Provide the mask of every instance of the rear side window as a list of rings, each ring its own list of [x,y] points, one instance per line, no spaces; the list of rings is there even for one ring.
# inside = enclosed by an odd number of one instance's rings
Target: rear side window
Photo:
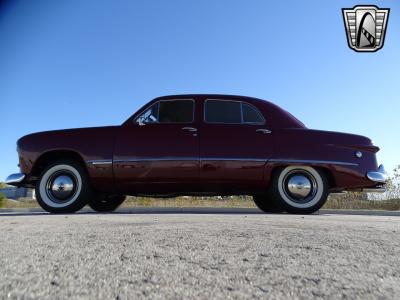
[[[243,120],[244,123],[263,123],[264,121],[264,119],[261,114],[257,109],[250,105],[242,102],[242,106]]]
[[[253,106],[246,103],[240,101],[220,100],[206,100],[205,105],[204,120],[208,123],[240,124],[263,124],[265,121],[263,117],[259,111]]]
[[[146,110],[137,120],[138,123],[142,123],[146,124],[153,123],[192,123],[194,120],[194,100],[166,100],[164,101],[160,101],[156,103]]]
[[[211,123],[241,123],[241,111],[240,102],[228,101],[210,100],[205,101],[205,121]]]

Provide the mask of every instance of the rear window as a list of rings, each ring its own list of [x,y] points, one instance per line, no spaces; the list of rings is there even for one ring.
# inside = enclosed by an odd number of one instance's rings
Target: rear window
[[[253,106],[249,104],[240,101],[222,100],[206,100],[205,105],[205,117],[204,115],[205,122],[210,123],[238,124],[264,124],[264,119],[260,112]]]

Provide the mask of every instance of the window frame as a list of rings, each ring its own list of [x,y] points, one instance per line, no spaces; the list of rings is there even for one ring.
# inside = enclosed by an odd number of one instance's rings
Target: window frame
[[[232,125],[265,125],[266,123],[266,119],[257,107],[250,103],[245,101],[240,100],[220,99],[208,98],[204,101],[203,108],[203,122],[207,124],[211,124]],[[214,101],[236,102],[240,103],[241,122],[240,123],[234,122],[208,122],[206,119],[206,105],[209,100]],[[255,110],[257,114],[261,117],[263,121],[261,122],[244,122],[243,117],[243,104],[247,104],[248,105]]]
[[[194,99],[188,98],[180,98],[178,99],[161,99],[144,108],[144,109],[140,111],[137,118],[135,118],[134,123],[136,124],[140,124],[139,119],[145,112],[153,107],[153,106],[158,104],[158,116],[159,118],[160,102],[183,101],[192,101],[193,105],[192,116],[192,121],[190,122],[160,122],[146,123],[142,123],[142,125],[153,125],[174,124],[191,124],[195,123],[195,119],[196,103]]]

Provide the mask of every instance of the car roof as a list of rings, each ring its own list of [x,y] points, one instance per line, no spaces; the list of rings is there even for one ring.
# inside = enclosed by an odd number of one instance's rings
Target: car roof
[[[236,100],[244,100],[254,102],[264,102],[270,103],[269,101],[258,98],[246,96],[229,94],[203,94],[199,93],[201,94],[183,94],[167,95],[158,97],[153,100],[172,99],[185,99],[189,98],[204,99],[218,99],[225,100],[223,99]]]
[[[203,94],[182,94],[168,95],[162,96],[155,98],[146,104],[128,119],[125,123],[128,123],[130,119],[134,119],[146,106],[151,105],[156,102],[161,100],[178,99],[193,99],[197,101],[203,101],[207,99],[234,100],[241,101],[245,101],[250,103],[258,107],[264,113],[268,114],[270,119],[276,124],[278,124],[282,127],[286,127],[290,128],[293,127],[297,128],[301,128],[305,127],[304,124],[294,117],[291,114],[272,102],[258,98],[246,96],[225,94]]]

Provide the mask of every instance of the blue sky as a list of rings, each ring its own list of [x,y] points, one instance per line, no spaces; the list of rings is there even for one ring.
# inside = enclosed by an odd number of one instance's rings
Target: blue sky
[[[0,4],[0,109],[1,117],[0,180],[17,170],[16,140],[27,133],[55,129],[120,124],[148,100],[161,95],[181,93],[220,93],[239,94],[268,99],[287,109],[311,128],[349,132],[369,136],[381,149],[377,157],[389,169],[400,163],[399,151],[400,83],[400,4],[396,1],[372,1],[365,3],[350,1],[212,1],[151,1],[76,1],[25,1],[13,0]],[[357,4],[374,4],[391,9],[384,49],[374,53],[356,53],[348,48],[340,8],[351,7]]]

